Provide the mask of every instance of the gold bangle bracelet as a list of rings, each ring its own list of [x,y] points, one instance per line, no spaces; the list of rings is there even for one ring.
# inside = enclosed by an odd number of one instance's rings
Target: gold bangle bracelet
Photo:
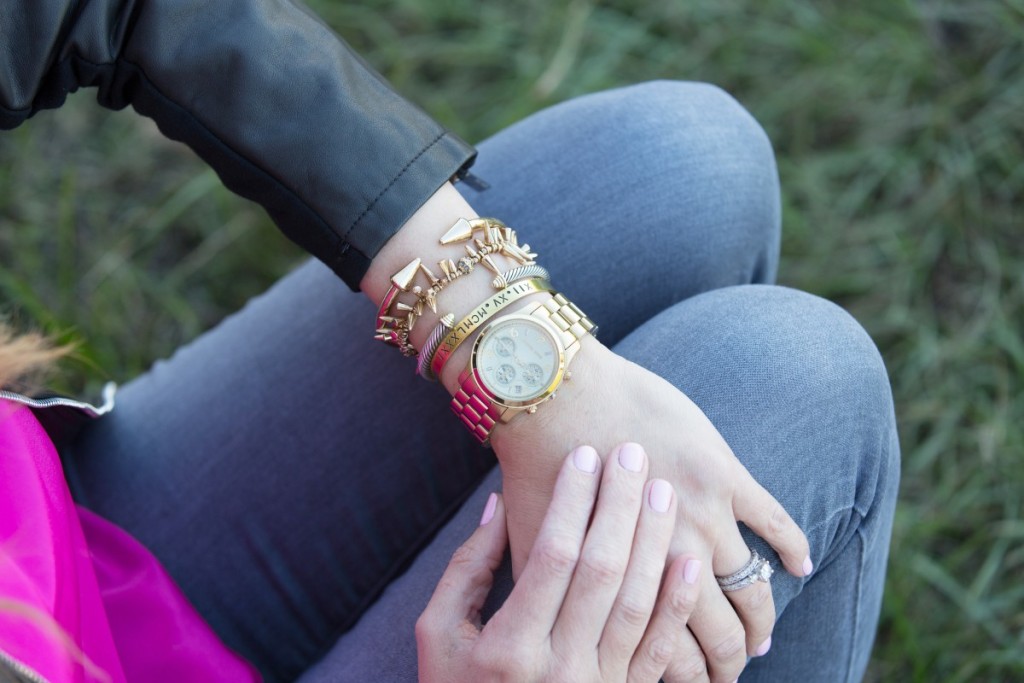
[[[424,344],[417,359],[417,368],[416,373],[429,381],[437,381],[438,377],[430,369],[433,358],[440,343],[453,327],[454,321],[452,314],[448,313],[441,319]],[[531,278],[539,278],[550,282],[550,275],[546,269],[536,264],[514,268],[494,278],[492,285],[497,289],[504,289],[518,281]]]
[[[436,377],[440,377],[445,364],[460,345],[479,327],[497,313],[514,302],[535,293],[554,291],[550,282],[540,278],[533,278],[517,282],[490,297],[474,308],[471,312],[452,328],[438,346],[430,365],[431,371]]]
[[[499,289],[507,288],[508,280],[502,280],[502,272],[491,256],[500,255],[508,258],[522,267],[535,265],[536,254],[531,251],[528,244],[519,245],[515,231],[495,218],[459,218],[439,240],[443,246],[472,240],[477,249],[468,244],[464,245],[466,255],[456,261],[450,258],[437,262],[443,276],[437,277],[418,257],[392,276],[391,286],[379,305],[376,321],[375,338],[390,345],[397,346],[403,355],[413,357],[418,355],[417,349],[411,344],[409,337],[416,321],[427,307],[436,313],[436,299],[441,290],[455,280],[472,272],[477,264],[482,264],[495,274],[494,288]],[[398,295],[410,291],[416,296],[413,303],[399,302]],[[426,287],[414,284],[414,280],[421,271],[429,281]],[[473,238],[476,232],[481,232],[482,238]],[[519,277],[527,277],[527,273],[519,273]]]

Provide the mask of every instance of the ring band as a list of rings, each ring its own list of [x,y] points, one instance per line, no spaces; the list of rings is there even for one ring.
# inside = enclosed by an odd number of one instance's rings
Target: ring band
[[[756,550],[752,550],[750,558],[742,568],[731,574],[723,577],[715,576],[716,580],[723,592],[735,591],[746,587],[758,581],[768,583],[774,571],[771,567],[768,560],[760,556]]]

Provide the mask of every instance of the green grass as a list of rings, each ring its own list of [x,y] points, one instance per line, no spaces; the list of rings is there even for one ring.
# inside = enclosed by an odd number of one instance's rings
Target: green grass
[[[536,109],[578,94],[652,78],[706,79],[733,92],[765,126],[777,149],[784,196],[783,282],[834,299],[849,309],[878,341],[892,376],[905,459],[884,614],[869,678],[886,681],[1009,681],[1024,680],[1024,574],[1024,236],[1019,205],[1024,183],[1024,1],[865,0],[860,2],[755,0],[569,2],[465,0],[334,3],[321,0],[313,6],[404,93],[469,140],[478,140]],[[8,313],[82,344],[64,382],[66,391],[92,391],[106,378],[126,380],[238,307],[299,261],[301,255],[278,235],[260,210],[232,196],[184,148],[165,141],[134,114],[101,112],[87,92],[0,139],[0,296]]]

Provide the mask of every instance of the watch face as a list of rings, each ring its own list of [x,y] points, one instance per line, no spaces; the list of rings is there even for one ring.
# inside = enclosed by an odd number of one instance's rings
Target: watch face
[[[475,366],[479,379],[486,389],[503,402],[515,405],[529,402],[547,395],[560,380],[563,367],[563,352],[552,333],[542,324],[525,316],[519,317],[510,316],[494,323],[478,340],[475,350]]]

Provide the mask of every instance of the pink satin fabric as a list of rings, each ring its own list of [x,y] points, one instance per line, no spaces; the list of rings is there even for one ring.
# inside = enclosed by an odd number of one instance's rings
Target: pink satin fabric
[[[140,543],[115,525],[76,505],[71,498],[55,448],[29,409],[0,399],[0,656],[52,683],[88,681],[175,683],[182,681],[260,681],[255,669],[225,647],[193,608],[155,558]]]

